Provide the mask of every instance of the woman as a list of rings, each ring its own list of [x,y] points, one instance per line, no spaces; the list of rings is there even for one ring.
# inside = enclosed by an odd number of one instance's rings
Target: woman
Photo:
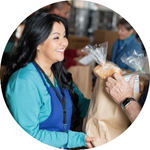
[[[59,148],[66,148],[79,147],[84,146],[90,149],[92,146],[90,142],[97,139],[89,137],[83,133],[79,132],[75,132],[70,130],[71,120],[73,125],[77,123],[77,116],[79,116],[79,111],[81,112],[80,116],[85,117],[89,104],[89,100],[85,99],[83,95],[73,83],[72,79],[71,74],[66,71],[63,66],[64,60],[64,51],[68,44],[67,35],[67,25],[66,21],[62,18],[51,14],[44,13],[42,14],[37,14],[31,17],[27,22],[21,38],[18,44],[17,52],[12,55],[9,65],[2,84],[2,88],[3,94],[9,109],[11,113],[20,126],[33,137],[46,144]]]
[[[134,31],[133,27],[123,18],[122,18],[118,21],[117,25],[118,27],[118,31],[119,39],[114,43],[111,55],[111,57],[110,61],[111,61],[118,65],[120,68],[128,70],[135,71],[135,70],[127,65],[121,61],[121,58],[125,52],[126,54],[130,52],[131,51],[136,50],[138,54],[139,53],[143,53],[142,51],[142,47],[141,45],[135,37],[133,33]]]

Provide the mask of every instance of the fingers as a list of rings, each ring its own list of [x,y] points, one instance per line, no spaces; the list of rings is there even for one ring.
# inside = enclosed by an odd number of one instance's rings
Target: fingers
[[[98,138],[94,137],[90,137],[86,135],[85,137],[86,147],[89,148],[93,148],[93,146],[91,142],[94,142],[98,140]]]
[[[106,92],[112,97],[114,101],[118,104],[120,103],[118,99],[120,98],[118,98],[119,94],[117,94],[121,92],[120,91],[120,89],[117,89],[113,87],[108,88],[110,87],[105,87]],[[119,91],[119,92],[118,92],[118,91]]]
[[[85,138],[85,142],[93,142],[98,140],[99,139],[95,137],[91,137],[87,136]]]
[[[88,149],[93,148],[95,147],[90,143],[86,143],[86,146]]]
[[[109,87],[113,86],[115,83],[116,82],[114,78],[110,77],[109,76],[106,80],[106,86]]]
[[[107,78],[106,81],[109,81],[110,83],[114,83],[113,82],[122,80],[123,77],[118,73],[114,73],[113,75],[112,73],[112,76]]]
[[[124,93],[125,83],[127,84],[123,77],[119,74],[117,73],[115,73],[111,76],[113,77],[108,77],[106,82],[106,86],[105,88],[106,92],[110,95],[117,104],[120,104],[121,100],[122,102],[122,97],[125,95],[123,95]]]
[[[113,78],[118,80],[122,80],[123,77],[118,73],[116,73],[112,74],[112,76]]]
[[[135,75],[131,77],[129,81],[129,84],[132,89],[134,89],[134,81],[137,76]]]

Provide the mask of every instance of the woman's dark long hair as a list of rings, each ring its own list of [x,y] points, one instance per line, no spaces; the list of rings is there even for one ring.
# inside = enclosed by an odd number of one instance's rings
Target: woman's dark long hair
[[[18,42],[18,46],[16,51],[15,52],[11,54],[9,64],[8,64],[6,72],[3,79],[2,86],[2,92],[5,100],[6,102],[6,95],[5,97],[6,87],[9,79],[12,74],[19,69],[24,67],[35,59],[37,48],[37,46],[41,44],[47,39],[51,32],[54,22],[58,22],[58,23],[62,22],[66,30],[66,36],[68,36],[68,26],[66,20],[61,17],[52,14],[44,13],[38,13],[40,14],[36,14],[29,18],[27,22],[26,23],[24,30],[20,39]],[[72,124],[77,126],[78,122],[79,111],[77,107],[78,99],[78,95],[74,92],[73,87],[72,75],[63,67],[64,61],[64,59],[62,62],[58,62],[52,65],[51,70],[52,70],[54,75],[57,79],[58,81],[58,85],[62,88],[68,89],[69,92],[72,100],[73,107]]]

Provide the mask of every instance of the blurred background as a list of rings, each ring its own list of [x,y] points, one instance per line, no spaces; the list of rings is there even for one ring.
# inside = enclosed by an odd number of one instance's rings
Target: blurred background
[[[76,0],[69,0],[71,7],[67,21],[68,21],[69,33],[68,39],[69,43],[68,48],[75,49],[81,49],[87,45],[89,44],[91,45],[100,44],[108,41],[107,59],[108,61],[111,57],[111,53],[114,42],[118,39],[117,27],[117,23],[119,19],[121,16],[112,10],[102,5],[95,3],[86,1]],[[7,53],[8,54],[13,51],[17,47],[17,43],[20,37],[24,27],[24,25],[28,17],[29,17],[33,14],[31,14],[24,20],[16,28],[8,40],[8,42],[5,48],[4,53],[2,57],[1,63],[0,78],[3,76],[4,72],[9,60]],[[147,58],[147,54],[145,48],[139,35],[135,31],[135,36],[141,44],[145,55]],[[49,9],[50,5],[47,5],[47,6],[40,8],[35,13],[42,11],[43,13],[48,7]],[[144,66],[145,71],[149,73],[149,68],[148,57],[147,60],[145,67]],[[93,64],[91,64],[93,70]]]
[[[68,21],[69,26],[69,30],[70,34],[72,34],[80,36],[85,36],[90,37],[91,43],[92,44],[94,40],[94,34],[95,30],[99,29],[104,30],[108,30],[117,31],[116,25],[117,21],[120,16],[115,12],[108,8],[102,5],[96,3],[84,1],[73,1],[73,0],[69,2],[73,5],[72,6],[69,16]]]
[[[100,44],[108,41],[107,60],[111,59],[111,54],[113,45],[116,40],[118,39],[117,24],[118,20],[122,17],[114,11],[102,5],[95,3],[86,1],[76,0],[69,0],[71,7],[67,21],[68,21],[69,33],[68,39],[69,43],[68,48],[73,49],[81,49],[87,45],[89,44],[91,45]],[[95,61],[88,64],[90,66],[87,66],[83,68],[82,66],[78,67],[75,66],[68,69],[68,71],[72,73],[72,75],[74,82],[79,89],[84,95],[87,99],[91,97],[92,90],[93,90],[96,78],[93,73],[92,69],[96,66]],[[0,80],[4,76],[5,70],[9,61],[9,56],[8,54],[16,49],[19,38],[20,39],[26,20],[33,14],[31,14],[17,26],[8,40],[6,47],[5,47],[1,62],[0,75]],[[149,63],[147,55],[146,50],[140,37],[136,31],[134,32],[135,36],[140,43],[141,43],[144,54],[146,58],[146,62],[144,68],[146,73],[150,73],[149,68]],[[45,10],[51,6],[47,5],[46,7],[40,8],[35,13],[42,11],[42,12],[47,11]],[[77,131],[81,130],[81,125],[80,125],[77,130]]]

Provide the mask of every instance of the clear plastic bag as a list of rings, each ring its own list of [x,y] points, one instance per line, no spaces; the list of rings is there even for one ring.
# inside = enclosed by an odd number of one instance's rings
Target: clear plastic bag
[[[147,86],[148,82],[150,78],[150,74],[149,74],[144,71],[144,67],[146,62],[146,57],[145,57],[143,52],[137,52],[136,50],[132,50],[134,51],[131,51],[127,53],[123,54],[123,56],[121,58],[122,62],[123,62],[127,65],[136,70],[135,71],[135,72],[132,73],[135,75],[139,75],[139,83],[140,93],[143,93],[145,90]]]
[[[109,61],[110,62],[106,62],[107,50],[108,46],[108,42],[107,42],[97,45],[93,45],[95,46],[88,45],[82,49],[82,51],[87,53],[88,54],[96,61],[98,65],[95,67],[93,71],[96,76],[101,78],[104,79],[105,79],[110,76],[115,72],[117,72],[121,74],[122,74],[122,72],[120,68],[115,64],[114,63]]]
[[[98,45],[97,44],[93,46],[89,45],[85,46],[82,50],[82,52],[86,52],[88,54],[99,64],[103,66],[104,66],[106,62],[107,50],[108,46],[108,42],[103,43]]]
[[[145,65],[146,59],[146,57],[144,57],[144,53],[140,52],[138,52],[135,50],[131,51],[123,54],[122,58],[121,56],[122,63],[123,62],[127,65],[134,69],[136,70],[134,71],[142,71]]]

